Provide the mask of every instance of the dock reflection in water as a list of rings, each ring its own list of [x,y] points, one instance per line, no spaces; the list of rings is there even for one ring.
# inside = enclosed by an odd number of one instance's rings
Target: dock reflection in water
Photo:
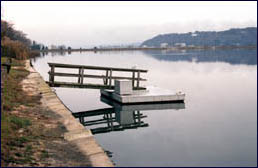
[[[145,104],[127,105],[123,105],[108,99],[104,97],[101,97],[101,101],[113,107],[111,108],[106,108],[81,112],[73,113],[74,117],[79,119],[80,123],[86,126],[90,127],[94,126],[94,128],[91,128],[91,133],[96,134],[105,133],[113,131],[123,131],[127,129],[136,129],[140,127],[149,127],[148,123],[145,123],[144,120],[147,116],[140,111],[151,110],[160,110],[175,109],[173,110],[185,109],[185,103],[165,103]],[[102,125],[105,124],[105,126]]]

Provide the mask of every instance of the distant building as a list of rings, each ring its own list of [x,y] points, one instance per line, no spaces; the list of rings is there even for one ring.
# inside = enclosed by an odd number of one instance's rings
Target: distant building
[[[186,43],[175,43],[175,46],[178,47],[185,47],[186,45]]]
[[[51,45],[50,48],[53,49],[57,49],[57,46],[55,45]]]
[[[194,37],[198,35],[199,34],[193,33],[190,35]]]
[[[60,45],[59,44],[58,49],[62,50],[66,49],[66,46],[64,45]]]
[[[160,46],[162,48],[167,48],[168,47],[168,43],[161,43]]]

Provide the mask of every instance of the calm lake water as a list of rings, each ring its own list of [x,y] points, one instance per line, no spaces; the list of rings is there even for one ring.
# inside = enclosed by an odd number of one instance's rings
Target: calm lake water
[[[173,52],[153,51],[95,52],[52,53],[36,58],[33,62],[34,67],[43,77],[47,82],[49,68],[46,62],[119,67],[128,68],[135,67],[150,70],[143,76],[149,80],[142,85],[150,86],[150,85],[172,90],[180,90],[186,93],[186,99],[184,104],[164,104],[152,106],[131,106],[127,107],[116,105],[112,105],[104,99],[100,99],[100,91],[92,89],[81,89],[55,88],[57,94],[65,104],[73,113],[80,112],[80,121],[85,123],[91,129],[100,145],[107,151],[111,158],[117,166],[243,166],[257,166],[257,50],[216,50],[211,51],[191,51]]]

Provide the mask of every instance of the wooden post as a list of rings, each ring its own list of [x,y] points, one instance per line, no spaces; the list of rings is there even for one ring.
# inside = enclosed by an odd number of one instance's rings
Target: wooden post
[[[139,110],[135,111],[137,112],[138,120],[139,125],[141,123],[141,119],[140,112]]]
[[[55,69],[54,71],[55,67],[53,66],[51,66],[50,76],[50,80],[51,86],[54,86],[54,75]]]
[[[105,78],[104,85],[107,85],[108,81],[108,70],[106,70],[106,77]]]
[[[140,78],[140,71],[138,71],[137,74],[137,87],[139,90]]]
[[[107,126],[110,127],[109,117],[108,114],[104,114],[104,117],[107,121]]]
[[[111,127],[113,131],[113,124],[112,113],[109,113],[111,126]]]
[[[81,83],[81,68],[79,68],[79,74],[78,79],[78,83]]]
[[[84,68],[81,68],[81,81],[80,82],[82,86],[83,83],[83,78],[84,72]]]
[[[132,72],[132,79],[133,77],[132,82],[132,87],[134,90],[135,77],[135,72]]]
[[[110,69],[109,82],[109,86],[111,89],[112,79],[112,69]]]

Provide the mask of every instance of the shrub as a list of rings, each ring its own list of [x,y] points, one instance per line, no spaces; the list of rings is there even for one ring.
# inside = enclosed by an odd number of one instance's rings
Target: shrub
[[[17,41],[10,40],[8,37],[4,37],[2,41],[1,42],[1,55],[4,56],[14,58],[21,60],[23,60],[27,59],[29,55],[29,50],[27,46],[21,42]]]

